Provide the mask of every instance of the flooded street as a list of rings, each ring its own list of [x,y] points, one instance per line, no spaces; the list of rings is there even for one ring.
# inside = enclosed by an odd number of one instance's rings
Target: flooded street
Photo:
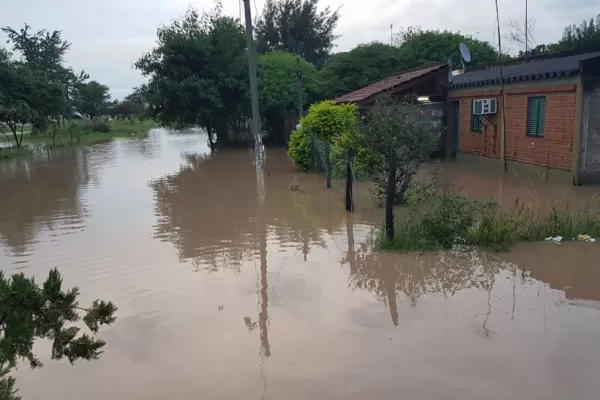
[[[41,154],[37,159],[0,163],[0,265],[5,273],[22,272],[42,279],[52,267],[58,267],[67,285],[80,287],[82,305],[98,298],[115,301],[119,308],[115,324],[100,331],[107,344],[99,361],[86,362],[51,361],[47,343],[39,343],[36,349],[45,366],[33,371],[23,364],[14,374],[23,399],[345,399],[597,399],[600,395],[600,245],[587,243],[523,243],[507,254],[464,253],[404,254],[371,253],[364,242],[382,214],[380,209],[345,214],[341,182],[327,192],[324,177],[296,171],[282,149],[267,149],[264,203],[258,204],[253,154],[246,150],[230,150],[209,154],[205,136],[155,130],[145,139],[122,140],[55,155]],[[464,184],[465,191],[511,202],[525,191],[514,178],[488,182],[468,167],[444,165],[444,177]],[[572,188],[550,183],[530,191],[532,199],[544,193],[590,196],[597,188]],[[299,183],[303,192],[288,191],[291,182]]]

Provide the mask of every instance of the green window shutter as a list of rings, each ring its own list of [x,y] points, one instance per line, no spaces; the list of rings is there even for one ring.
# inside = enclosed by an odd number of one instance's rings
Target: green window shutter
[[[543,137],[544,123],[545,119],[545,115],[546,97],[530,97],[528,100],[528,108],[527,131],[527,136]]]
[[[537,136],[542,137],[544,136],[544,127],[545,117],[546,99],[545,97],[541,97],[538,102],[538,127]]]

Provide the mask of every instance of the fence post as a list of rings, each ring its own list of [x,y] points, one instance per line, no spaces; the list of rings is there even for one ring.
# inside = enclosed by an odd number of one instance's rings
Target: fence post
[[[331,146],[328,140],[325,144],[325,162],[326,166],[327,182],[327,188],[331,188],[331,162],[330,158]]]
[[[345,207],[346,211],[350,212],[354,212],[353,193],[353,157],[354,157],[352,148],[348,148],[347,151],[346,181],[346,186]]]

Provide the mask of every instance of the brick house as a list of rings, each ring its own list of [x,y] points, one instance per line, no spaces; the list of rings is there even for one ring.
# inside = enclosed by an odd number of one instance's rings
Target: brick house
[[[507,160],[570,171],[576,184],[600,182],[600,52],[596,52],[527,62],[503,67],[504,97],[501,93],[500,67],[470,72],[452,77],[448,85],[446,118],[448,131],[446,144],[449,154],[466,153],[503,160],[504,154]],[[497,99],[497,113],[485,115],[475,115],[473,107],[476,99]],[[505,138],[502,134],[503,118],[503,97],[505,101]]]

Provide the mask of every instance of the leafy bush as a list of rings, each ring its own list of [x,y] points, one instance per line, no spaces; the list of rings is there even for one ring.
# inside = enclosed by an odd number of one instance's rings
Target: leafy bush
[[[410,200],[411,207],[404,213],[397,217],[395,233],[392,239],[386,238],[384,230],[380,229],[376,237],[378,249],[389,250],[411,251],[448,249],[457,244],[479,247],[495,251],[507,251],[516,241],[539,241],[551,236],[563,236],[565,240],[574,240],[580,234],[586,234],[596,237],[600,236],[600,205],[596,199],[584,202],[575,208],[570,203],[551,202],[535,206],[522,204],[517,201],[511,210],[504,210],[496,200],[472,200],[463,195],[455,193],[441,193],[431,201],[426,200],[418,204],[417,200]]]
[[[307,171],[311,169],[311,135],[301,128],[291,133],[288,145],[288,156],[298,167],[304,171]]]
[[[109,133],[111,129],[110,126],[110,122],[106,119],[102,118],[98,118],[100,119],[93,119],[91,122],[91,127],[93,132],[102,133]]]

